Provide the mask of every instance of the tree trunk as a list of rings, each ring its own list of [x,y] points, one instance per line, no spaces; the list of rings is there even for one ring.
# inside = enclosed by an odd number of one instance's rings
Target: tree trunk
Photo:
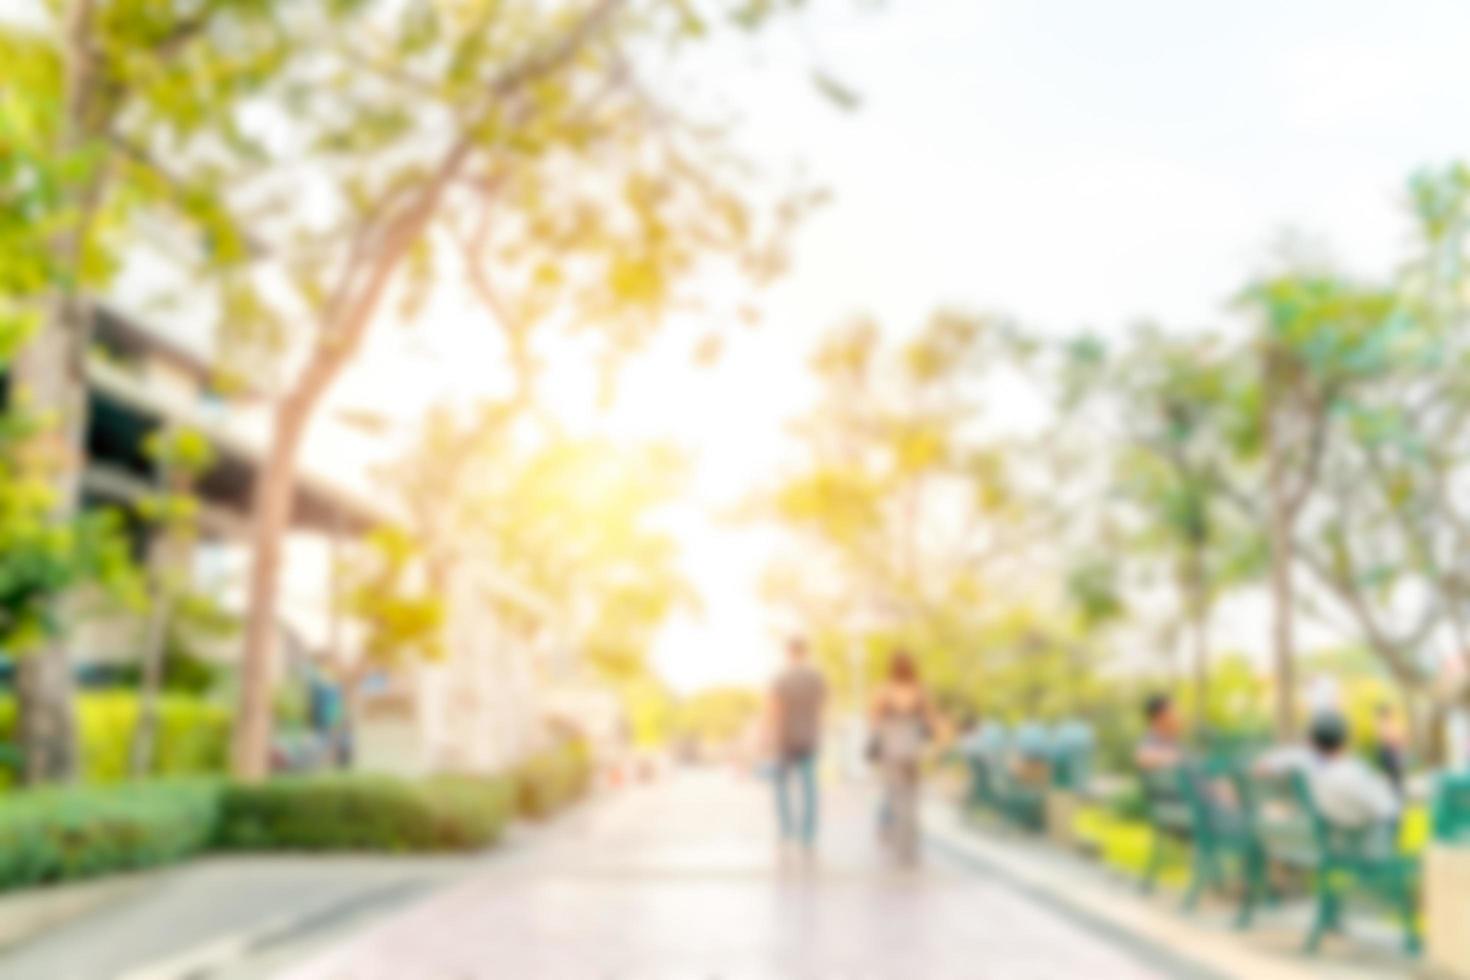
[[[155,592],[149,618],[141,667],[138,718],[132,745],[130,772],[136,778],[144,777],[151,771],[155,750],[159,698],[166,652],[168,627],[173,611],[173,589],[163,583]]]
[[[22,777],[27,785],[71,781],[78,775],[80,758],[72,697],[73,691],[72,666],[63,645],[58,643],[20,656],[17,665],[16,681],[18,738],[23,756]]]
[[[44,429],[23,448],[23,477],[46,483],[52,494],[52,519],[61,522],[72,520],[79,507],[87,412],[87,394],[84,360],[90,337],[90,305],[75,295],[61,295],[40,333],[22,350],[14,365],[15,400],[44,424]],[[69,780],[77,774],[79,759],[74,713],[72,666],[64,637],[55,637],[38,649],[19,654],[17,691],[18,731],[24,759],[23,772],[26,783]]]
[[[281,557],[294,497],[296,465],[302,439],[317,405],[360,347],[394,271],[433,217],[445,190],[472,152],[473,141],[462,137],[448,152],[416,203],[385,227],[381,249],[365,267],[348,266],[337,297],[329,305],[314,350],[300,378],[276,409],[272,443],[255,488],[254,554],[250,578],[245,641],[242,657],[240,702],[233,749],[235,774],[243,779],[260,779],[268,774],[271,731],[271,694]],[[598,8],[599,16],[619,5],[609,0]],[[580,37],[596,21],[588,21],[573,36]]]
[[[139,716],[132,749],[132,773],[139,778],[151,770],[154,756],[158,721],[158,706],[166,663],[169,632],[180,591],[186,588],[194,536],[180,527],[166,527],[150,554],[150,571],[153,583],[152,602],[141,666]]]
[[[1208,713],[1211,670],[1207,636],[1208,628],[1204,611],[1200,609],[1193,614],[1191,628],[1193,639],[1193,683],[1195,691],[1195,700],[1200,714],[1198,722],[1201,727],[1208,727],[1209,720]]]
[[[87,420],[85,361],[90,344],[93,310],[76,286],[87,228],[103,187],[102,168],[96,164],[74,194],[77,214],[54,236],[51,246],[67,279],[56,285],[50,313],[37,336],[23,348],[12,367],[12,407],[19,405],[45,423],[46,428],[23,449],[22,478],[44,482],[52,491],[52,518],[68,522],[78,512]],[[63,638],[20,656],[17,668],[18,735],[24,757],[23,777],[27,783],[74,779],[80,763],[74,712],[72,669]],[[92,108],[95,80],[92,28],[93,0],[71,0],[61,12],[64,107],[55,149],[68,158],[87,148],[95,125]]]
[[[1263,418],[1266,456],[1270,558],[1270,579],[1273,617],[1273,657],[1275,672],[1275,726],[1278,739],[1288,742],[1296,737],[1296,686],[1293,623],[1293,600],[1292,566],[1294,559],[1292,532],[1293,520],[1285,482],[1285,462],[1278,417],[1279,379],[1278,356],[1269,344],[1264,354],[1263,375]]]
[[[138,722],[132,746],[131,771],[135,777],[146,776],[151,769],[154,757],[158,717],[158,703],[165,670],[169,632],[179,594],[189,587],[190,563],[197,538],[191,525],[169,512],[150,545],[148,558],[152,601],[141,666]],[[159,484],[168,502],[191,498],[194,489],[192,476],[175,471],[169,463],[161,460]]]
[[[1208,712],[1211,669],[1210,665],[1208,631],[1209,627],[1209,606],[1203,567],[1203,557],[1197,548],[1192,548],[1190,553],[1188,579],[1188,601],[1192,652],[1192,664],[1194,695],[1197,715],[1196,724],[1201,730],[1208,728],[1209,722]]]
[[[270,449],[257,478],[254,494],[255,523],[252,536],[253,558],[249,582],[248,611],[241,665],[240,696],[233,751],[234,773],[242,779],[257,780],[269,775],[272,724],[272,691],[278,630],[277,615],[279,584],[284,539],[291,519],[297,458],[304,429],[315,401],[289,397],[278,408]]]

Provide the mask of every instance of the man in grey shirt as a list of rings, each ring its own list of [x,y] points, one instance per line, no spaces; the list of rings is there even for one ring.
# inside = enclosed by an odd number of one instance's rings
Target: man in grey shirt
[[[1258,761],[1257,769],[1270,773],[1283,773],[1294,769],[1304,773],[1314,800],[1327,820],[1338,826],[1357,829],[1376,827],[1392,830],[1400,814],[1400,801],[1391,784],[1383,775],[1347,750],[1348,728],[1345,719],[1337,713],[1323,712],[1314,716],[1309,727],[1309,747],[1282,747],[1269,752]]]
[[[826,698],[826,683],[820,671],[810,663],[809,650],[804,638],[796,637],[787,643],[787,663],[772,685],[769,710],[773,746],[776,754],[774,779],[777,809],[783,846],[794,841],[809,853],[813,850],[817,834],[819,807],[816,765],[822,726],[822,714]],[[793,781],[796,785],[795,802],[792,790]]]

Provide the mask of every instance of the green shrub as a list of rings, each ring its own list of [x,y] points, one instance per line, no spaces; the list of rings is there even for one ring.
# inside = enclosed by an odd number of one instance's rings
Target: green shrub
[[[533,755],[519,766],[515,775],[518,811],[521,815],[530,819],[546,819],[582,797],[590,785],[592,770],[590,751],[584,739],[570,739],[555,747]]]
[[[369,850],[394,852],[468,850],[496,842],[512,815],[513,781],[502,778],[440,777],[414,782],[385,777],[329,775],[278,779],[255,785],[230,786],[211,780],[164,780],[100,787],[52,788],[17,792],[0,798],[0,890],[162,865],[188,858],[212,846],[256,850]]]
[[[434,851],[474,849],[496,841],[511,816],[511,782],[501,778],[439,777],[415,783],[390,777],[334,774],[281,778],[258,784],[227,787],[222,794],[217,839],[219,846],[235,849]]]
[[[57,788],[17,793],[0,800],[0,890],[39,883],[68,880],[179,861],[206,848],[214,835],[219,797],[218,784],[208,781],[162,781],[110,787]]]
[[[1148,803],[1142,784],[1138,779],[1130,779],[1106,800],[1106,806],[1112,816],[1121,820],[1142,821],[1147,819],[1149,810]]]
[[[230,711],[223,706],[185,695],[168,694],[159,699],[159,720],[152,774],[170,776],[199,775],[222,772],[226,766],[230,733]],[[89,783],[119,783],[129,778],[130,753],[139,715],[139,701],[135,692],[120,689],[82,693],[76,700],[84,780]],[[0,696],[0,743],[14,742],[16,708],[13,696]]]

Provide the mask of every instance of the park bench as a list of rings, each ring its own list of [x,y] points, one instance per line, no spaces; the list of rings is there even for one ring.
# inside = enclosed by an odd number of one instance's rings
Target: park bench
[[[1188,811],[1189,823],[1188,837],[1191,845],[1190,880],[1184,899],[1184,908],[1192,910],[1206,890],[1226,891],[1234,879],[1240,900],[1236,923],[1242,929],[1250,924],[1257,904],[1269,891],[1266,849],[1257,812],[1240,788],[1246,772],[1233,758],[1217,757],[1198,763],[1185,764],[1177,769],[1178,790]]]
[[[1345,827],[1331,823],[1317,807],[1306,775],[1298,770],[1288,777],[1297,803],[1311,830],[1312,850],[1311,859],[1317,908],[1305,945],[1308,952],[1316,952],[1326,932],[1342,930],[1345,905],[1350,899],[1364,898],[1395,913],[1401,925],[1405,950],[1416,954],[1421,947],[1417,903],[1420,868],[1418,860],[1399,852],[1396,826]],[[1268,854],[1275,859],[1268,845]]]
[[[990,761],[981,753],[973,750],[965,752],[963,756],[969,775],[969,786],[966,798],[967,808],[999,808],[998,797],[990,777]]]
[[[986,723],[963,740],[958,747],[958,754],[964,761],[969,774],[969,788],[966,797],[966,805],[973,808],[998,808],[999,800],[991,773],[996,760],[1002,758],[1008,750],[1009,736],[1003,727],[994,723]]]
[[[1051,768],[1051,784],[1054,788],[1079,793],[1085,793],[1091,780],[1095,741],[1092,730],[1081,722],[1063,722],[1052,731],[1048,751]]]
[[[1242,905],[1237,921],[1241,927],[1249,926],[1255,910],[1262,902],[1276,897],[1277,889],[1272,877],[1273,870],[1304,881],[1315,875],[1319,860],[1314,828],[1309,813],[1302,807],[1296,782],[1290,774],[1254,772],[1243,763],[1231,766],[1230,776],[1239,815],[1239,833],[1253,842],[1255,858],[1243,866]]]
[[[968,756],[971,778],[971,790],[969,796],[970,804],[995,811],[1009,821],[1032,830],[1039,830],[1044,824],[1045,788],[1032,785],[1020,780],[1011,772],[1003,759],[994,755],[978,753]]]
[[[1432,806],[1432,817],[1434,836],[1439,841],[1470,845],[1470,774],[1443,774],[1437,782]]]
[[[1249,924],[1256,904],[1265,887],[1266,872],[1264,848],[1251,814],[1234,799],[1238,768],[1225,758],[1141,773],[1147,818],[1152,832],[1150,850],[1143,877],[1144,892],[1152,891],[1170,850],[1187,853],[1190,876],[1183,901],[1184,909],[1193,910],[1206,890],[1226,890],[1233,875],[1238,881],[1241,902],[1236,922],[1242,927]]]
[[[1079,792],[1085,788],[1091,774],[1092,732],[1083,726],[1065,724],[1050,732],[1037,725],[1023,727],[1011,736],[997,726],[979,732],[963,752],[971,776],[967,804],[993,810],[1012,822],[1032,830],[1040,830],[1046,825],[1047,791],[1057,789]]]
[[[1184,789],[1185,781],[1179,768],[1172,767],[1140,771],[1139,775],[1146,819],[1151,830],[1149,852],[1145,864],[1141,885],[1144,892],[1152,892],[1170,850],[1186,851],[1190,848],[1193,837],[1193,812]]]

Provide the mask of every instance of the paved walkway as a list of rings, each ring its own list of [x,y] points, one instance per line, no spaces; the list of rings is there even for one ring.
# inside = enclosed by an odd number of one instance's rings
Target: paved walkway
[[[523,859],[501,864],[363,932],[284,974],[291,980],[373,980],[377,978],[592,978],[652,980],[663,978],[835,980],[927,978],[1142,978],[1175,975],[1147,951],[1120,945],[1003,882],[933,856],[921,870],[905,871],[887,866],[872,845],[870,801],[853,792],[829,795],[823,850],[815,864],[780,862],[772,845],[767,787],[728,773],[703,772],[637,790],[571,818],[574,822]]]
[[[516,855],[502,852],[466,857],[420,857],[275,855],[206,858],[157,872],[100,880],[85,887],[105,887],[113,892],[108,900],[61,925],[0,951],[0,980],[94,980],[123,977],[162,980],[181,977],[219,977],[219,965],[257,959],[267,949],[289,955],[296,945],[390,909],[403,908],[472,875],[491,862],[498,866]],[[24,893],[0,904],[0,916],[14,913],[43,917],[46,910],[12,906]],[[263,975],[253,969],[240,974],[254,978]]]

